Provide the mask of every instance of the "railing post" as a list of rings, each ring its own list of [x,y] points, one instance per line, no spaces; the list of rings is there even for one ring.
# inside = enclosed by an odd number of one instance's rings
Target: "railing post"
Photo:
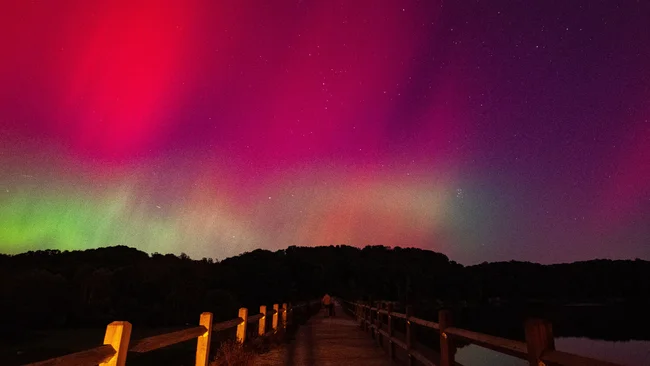
[[[209,312],[205,312],[200,315],[200,324],[206,328],[206,332],[202,335],[197,338],[197,346],[195,362],[195,366],[207,366],[209,361],[210,347],[212,328],[213,318],[213,314]]]
[[[375,324],[373,316],[372,305],[374,303],[370,302],[369,305],[368,309],[369,321],[368,326],[370,330],[371,336],[373,338],[377,337],[376,336],[376,331]]]
[[[379,346],[381,346],[382,342],[382,335],[381,335],[380,331],[382,327],[382,315],[380,311],[382,307],[382,303],[381,302],[377,302],[376,309],[376,317],[375,321],[376,331],[376,340]]]
[[[267,312],[266,307],[265,305],[261,305],[259,310],[262,315],[258,322],[258,333],[261,337],[262,336],[267,333],[266,332],[266,316]]]
[[[132,327],[130,323],[126,321],[114,321],[108,325],[105,333],[104,344],[106,345],[110,345],[115,349],[116,353],[108,360],[100,364],[100,366],[124,366],[126,361]]]
[[[360,326],[359,305],[360,304],[356,303],[354,305],[355,307],[355,312],[354,310],[355,318],[355,319]]]
[[[379,312],[379,311],[381,307],[381,303],[379,302],[378,301],[375,305],[375,324],[374,322],[376,332],[376,336],[378,340],[381,336],[379,333],[380,327],[381,329],[380,323],[380,319],[381,315]]]
[[[363,307],[362,303],[358,303],[357,306],[357,320],[361,328],[364,329],[363,324]]]
[[[361,302],[357,303],[357,319],[358,323],[362,330],[364,329],[363,324],[363,306]]]
[[[370,297],[369,296],[367,312],[368,310],[368,321],[367,326],[371,336],[371,339],[375,337],[373,325],[374,325],[372,313],[372,309],[373,303],[372,297]]]
[[[368,305],[364,305],[363,308],[363,330],[367,332],[369,329],[368,325],[369,317],[369,307]]]
[[[362,321],[363,317],[363,308],[361,303],[357,303],[357,322],[360,328],[363,329],[363,325]]]
[[[441,366],[450,366],[455,364],[454,356],[455,352],[453,342],[445,331],[448,328],[452,327],[452,320],[451,311],[447,310],[440,310],[439,313],[440,341],[440,354]]]
[[[364,324],[364,320],[366,320],[364,313],[363,303],[359,303],[359,325],[361,328],[361,330],[366,330],[366,328]]]
[[[239,311],[239,316],[243,321],[237,327],[237,341],[241,344],[245,343],[246,337],[246,331],[248,320],[248,309],[246,308],[240,308]]]
[[[391,313],[393,309],[393,304],[388,302],[387,307],[387,326],[388,338],[389,356],[391,360],[393,360],[395,355],[394,354],[394,349],[393,338],[392,340],[393,334],[392,317]]]
[[[288,303],[287,312],[287,325],[289,325],[293,324],[293,308],[291,303]]]
[[[276,333],[278,330],[278,325],[279,313],[280,307],[279,309],[279,304],[274,304],[273,306],[273,310],[275,311],[272,318],[272,328],[274,333]]]
[[[408,362],[408,366],[413,366],[415,361],[411,353],[414,336],[412,326],[410,319],[413,315],[412,306],[408,305],[405,310],[406,318],[406,325],[405,329],[406,335],[406,342]]]
[[[282,306],[282,326],[283,330],[286,330],[287,326],[287,312],[288,308],[287,303],[283,303]]]
[[[367,323],[369,319],[368,318],[368,305],[363,305],[363,330],[367,332],[368,330],[368,323]]]
[[[539,319],[528,319],[525,324],[525,335],[528,352],[528,358],[530,366],[541,366],[545,365],[540,358],[543,353],[555,349],[553,332],[551,323],[547,321]]]

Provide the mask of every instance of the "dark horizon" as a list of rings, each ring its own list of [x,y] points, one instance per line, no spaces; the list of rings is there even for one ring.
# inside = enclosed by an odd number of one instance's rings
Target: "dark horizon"
[[[650,260],[639,258],[596,258],[567,262],[544,263],[532,261],[523,261],[514,259],[490,262],[486,261],[470,264],[466,264],[458,261],[444,253],[429,249],[416,247],[407,247],[376,245],[371,245],[360,247],[344,244],[337,244],[335,245],[307,246],[300,246],[290,245],[285,248],[272,249],[258,248],[236,254],[230,257],[220,258],[205,257],[199,258],[193,257],[184,252],[174,253],[148,252],[137,248],[124,245],[116,245],[93,248],[75,249],[70,250],[48,249],[40,249],[17,253],[0,253],[0,255],[13,256],[24,255],[33,252],[60,251],[60,253],[69,252],[80,252],[88,250],[95,250],[115,248],[124,248],[133,249],[146,254],[150,257],[157,255],[165,256],[170,255],[180,258],[184,256],[194,261],[201,261],[206,259],[218,262],[242,256],[259,250],[274,253],[281,251],[285,251],[291,247],[302,248],[312,248],[316,249],[320,248],[347,247],[362,250],[366,248],[383,247],[392,250],[397,248],[402,249],[412,249],[421,250],[443,255],[449,259],[449,261],[457,263],[465,267],[477,266],[485,263],[489,264],[504,263],[526,263],[546,266],[583,263],[597,261],[637,261],[650,262]]]

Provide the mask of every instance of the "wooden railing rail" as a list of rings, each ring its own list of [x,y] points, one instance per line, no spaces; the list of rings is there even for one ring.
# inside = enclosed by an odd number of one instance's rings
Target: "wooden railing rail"
[[[132,327],[130,323],[125,321],[116,321],[108,325],[105,334],[104,345],[83,351],[26,365],[26,366],[90,366],[96,365],[105,366],[125,366],[128,352],[144,353],[196,338],[197,344],[195,366],[208,366],[210,351],[210,342],[212,333],[237,327],[237,340],[241,343],[245,342],[247,333],[247,324],[259,322],[258,335],[265,336],[275,333],[286,328],[291,321],[293,310],[299,308],[308,309],[321,301],[311,301],[292,306],[288,304],[274,304],[273,310],[266,311],[266,306],[260,306],[260,312],[249,317],[247,308],[240,308],[237,318],[213,324],[213,314],[207,312],[201,314],[198,326],[145,338],[130,342],[130,338]],[[272,316],[272,330],[266,332],[266,316]],[[282,318],[281,323],[279,319],[280,314]]]
[[[393,312],[392,307],[381,304],[375,307],[365,303],[340,300],[349,305],[348,310],[355,315],[362,329],[371,333],[378,343],[382,345],[382,338],[387,340],[389,357],[394,360],[394,346],[398,346],[407,352],[409,365],[414,365],[414,359],[426,365],[436,365],[433,361],[426,358],[419,352],[413,349],[415,334],[412,326],[417,325],[436,330],[439,334],[440,358],[440,365],[445,366],[455,365],[455,351],[454,340],[461,340],[502,353],[526,360],[533,366],[555,365],[560,366],[620,366],[619,364],[590,358],[561,351],[555,350],[552,326],[549,322],[538,319],[531,319],[525,323],[526,342],[512,340],[453,327],[451,312],[447,310],[439,310],[439,323],[414,317],[410,306],[406,306],[406,313]],[[393,333],[394,319],[403,319],[405,323],[405,340],[397,338]],[[382,318],[386,319],[385,323]]]
[[[114,356],[116,352],[114,348],[109,343],[95,348],[43,361],[29,364],[31,366],[44,366],[67,365],[95,365],[102,364],[107,360]]]

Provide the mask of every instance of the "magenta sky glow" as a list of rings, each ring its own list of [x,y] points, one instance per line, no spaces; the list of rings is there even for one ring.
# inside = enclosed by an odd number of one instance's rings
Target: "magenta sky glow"
[[[277,249],[290,245],[373,244],[420,247],[440,251],[463,264],[514,259],[549,263],[600,258],[650,258],[650,44],[650,5],[644,2],[576,1],[566,3],[486,1],[189,1],[66,1],[62,3],[10,1],[0,6],[0,200],[0,251],[9,253],[48,248],[74,249],[123,244],[146,250],[222,258],[258,248]]]

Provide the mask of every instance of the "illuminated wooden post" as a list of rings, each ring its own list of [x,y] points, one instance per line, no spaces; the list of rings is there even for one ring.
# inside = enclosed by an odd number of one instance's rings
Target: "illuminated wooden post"
[[[387,324],[388,340],[389,356],[392,361],[395,357],[394,353],[393,334],[392,317],[391,313],[393,309],[393,304],[388,302],[387,307]]]
[[[529,319],[525,324],[525,335],[528,352],[528,360],[530,365],[534,366],[545,365],[540,358],[544,352],[553,350],[555,349],[553,332],[551,323],[547,321],[539,319]]]
[[[451,311],[447,310],[440,310],[439,313],[440,347],[440,354],[441,366],[451,366],[455,364],[454,356],[455,352],[453,342],[445,331],[448,328],[452,327],[452,322]]]
[[[106,345],[110,345],[116,350],[115,354],[108,360],[98,365],[101,366],[125,366],[132,326],[128,321],[114,321],[108,325],[105,333],[104,344]]]
[[[287,308],[287,303],[283,303],[282,306],[282,326],[283,330],[287,328],[287,312],[288,306]]]
[[[275,311],[272,318],[272,325],[273,331],[275,334],[278,330],[278,324],[279,308],[279,304],[274,304],[273,306],[273,310]]]
[[[259,319],[258,332],[259,335],[262,336],[266,333],[266,315],[267,311],[265,305],[261,305],[263,306],[260,306],[260,313],[263,316]]]
[[[410,318],[414,315],[413,314],[412,306],[408,305],[405,312],[406,314],[406,325],[405,329],[406,335],[406,348],[408,360],[408,365],[412,366],[416,363],[412,356],[411,351],[413,349],[412,345],[414,340],[414,336],[411,322]]]
[[[242,321],[237,327],[237,335],[236,333],[237,341],[241,344],[245,343],[246,336],[246,331],[248,320],[248,312],[247,308],[240,308],[239,311],[239,316],[242,320]]]
[[[205,312],[200,315],[200,324],[206,328],[206,332],[202,335],[198,337],[197,342],[197,346],[195,362],[195,366],[207,366],[209,361],[210,347],[212,328],[213,318],[213,314],[209,312]]]

